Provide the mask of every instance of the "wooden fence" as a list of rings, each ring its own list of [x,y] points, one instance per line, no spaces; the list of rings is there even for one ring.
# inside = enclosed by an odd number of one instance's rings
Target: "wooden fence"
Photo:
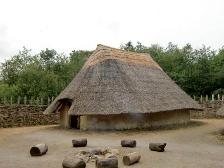
[[[26,96],[24,97],[19,96],[17,97],[0,97],[0,104],[3,105],[35,105],[39,106],[44,105],[48,105],[56,98],[54,97],[44,97],[46,98],[40,97],[35,98],[33,97],[27,98]],[[224,103],[224,95],[221,95],[217,94],[219,95],[215,95],[207,96],[209,95],[202,96],[202,94],[199,98],[199,96],[192,96],[192,97],[194,100],[200,102],[198,103],[204,102],[217,101],[223,101]]]
[[[194,100],[200,102],[198,103],[203,102],[218,101],[223,101],[224,103],[224,95],[219,95],[221,94],[216,95],[212,94],[211,96],[205,95],[206,96],[201,95],[200,97],[194,96],[192,97]]]
[[[26,96],[24,97],[19,96],[17,97],[0,97],[0,104],[3,105],[38,105],[36,106],[49,105],[55,98],[53,97],[49,97],[45,98],[41,97],[34,98],[34,97],[27,98]]]

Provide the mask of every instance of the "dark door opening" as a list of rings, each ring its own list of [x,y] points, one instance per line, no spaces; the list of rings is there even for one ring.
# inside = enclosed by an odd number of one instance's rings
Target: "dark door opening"
[[[80,123],[79,119],[80,117],[75,115],[71,115],[70,118],[70,127],[72,128],[79,129],[80,127]]]

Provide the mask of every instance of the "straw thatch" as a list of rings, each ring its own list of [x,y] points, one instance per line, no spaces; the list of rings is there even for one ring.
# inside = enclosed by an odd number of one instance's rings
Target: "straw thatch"
[[[219,110],[218,110],[216,114],[219,116],[224,116],[224,106],[223,104]]]
[[[82,115],[103,114],[101,115],[130,113],[151,113],[187,109],[200,109],[199,105],[194,101],[170,79],[158,64],[153,60],[149,54],[135,53],[112,48],[102,45],[98,45],[97,49],[94,52],[89,58],[81,70],[71,82],[60,94],[45,111],[45,115],[55,111],[65,99],[71,102],[71,107],[68,112],[69,114]]]

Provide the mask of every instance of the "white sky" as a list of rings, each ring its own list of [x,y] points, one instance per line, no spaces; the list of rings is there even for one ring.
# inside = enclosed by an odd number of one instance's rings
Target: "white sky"
[[[0,62],[15,54],[24,46],[36,52],[46,48],[55,49],[59,52],[63,52],[68,53],[75,49],[82,49],[93,50],[96,46],[99,43],[115,47],[119,47],[121,43],[124,43],[130,40],[134,42],[138,41],[148,46],[155,43],[165,46],[171,41],[181,46],[187,43],[191,43],[195,48],[199,47],[203,44],[210,46],[216,49],[224,45],[224,0],[0,0]]]

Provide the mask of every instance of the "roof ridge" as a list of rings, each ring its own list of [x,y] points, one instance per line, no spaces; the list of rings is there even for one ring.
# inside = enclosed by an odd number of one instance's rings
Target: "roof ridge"
[[[121,49],[116,48],[101,44],[97,44],[97,46],[96,50],[100,51],[99,50],[107,49],[118,50],[118,51],[130,53],[135,54],[139,54],[143,55],[152,56],[148,53],[143,52],[145,53],[141,53],[133,51],[129,51]]]
[[[133,64],[139,64],[147,66],[156,67],[163,71],[162,69],[157,62],[156,63],[149,53],[140,53],[127,51],[120,49],[113,48],[105,45],[99,44],[98,44],[96,48],[87,61],[84,66],[84,67],[88,67],[93,65],[104,60],[105,59],[111,58],[119,60]],[[100,52],[107,52],[107,56],[103,58],[101,54],[103,54]],[[111,57],[108,57],[109,56]]]

